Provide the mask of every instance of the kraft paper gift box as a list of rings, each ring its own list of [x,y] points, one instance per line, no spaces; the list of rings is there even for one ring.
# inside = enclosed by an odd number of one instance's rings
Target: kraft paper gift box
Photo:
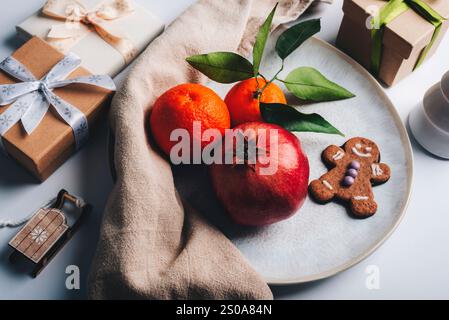
[[[116,75],[139,54],[146,48],[148,44],[164,30],[164,25],[159,18],[140,5],[130,0],[50,0],[44,3],[44,7],[21,23],[16,28],[20,36],[26,40],[32,36],[36,36],[47,41],[63,52],[73,52],[81,58],[85,67],[94,74],[106,74],[112,77]],[[78,24],[68,23],[82,19],[88,13],[95,13],[101,4],[107,5],[109,11],[119,7],[130,7],[131,9],[124,9],[124,13],[113,19],[107,19],[100,21],[101,27],[113,31],[112,34],[126,40],[126,45],[132,45],[132,56],[125,58],[123,54],[104,39],[99,34],[91,24],[82,22]],[[72,40],[56,34],[55,38],[48,37],[54,26],[59,34],[62,28],[66,28],[67,35],[74,35]],[[45,10],[47,5],[51,5],[49,10]],[[76,29],[81,33],[79,36]]]
[[[436,28],[412,8],[410,8],[385,25],[382,38],[382,51],[380,67],[375,75],[387,85],[392,86],[413,72],[424,49],[430,44]],[[372,71],[371,57],[373,49],[373,41],[369,21],[389,2],[384,0],[344,0],[343,8],[344,16],[337,39],[337,46],[350,55],[367,69]],[[421,0],[445,19],[449,18],[449,0]],[[449,26],[448,20],[443,20],[439,34],[425,56],[425,60],[433,55],[437,49]]]
[[[2,142],[6,152],[12,158],[18,162],[42,182],[46,179],[76,151],[74,134],[72,128],[57,115],[51,105],[49,110],[34,131],[29,136],[25,131],[21,122],[16,123],[12,128],[3,135]],[[84,114],[88,122],[90,132],[99,116],[109,104],[111,91],[90,85],[78,84],[71,85],[54,89],[53,93],[67,102],[74,106]],[[39,80],[50,71],[54,65],[63,59],[64,55],[39,38],[34,37],[11,55],[30,71]],[[17,79],[0,70],[0,85],[18,83]],[[82,76],[93,75],[82,67],[77,67],[66,79]],[[0,117],[8,108],[12,105],[0,106]]]

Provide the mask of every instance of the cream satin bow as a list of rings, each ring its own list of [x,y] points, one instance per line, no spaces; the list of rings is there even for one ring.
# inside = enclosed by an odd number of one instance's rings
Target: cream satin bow
[[[92,10],[88,10],[80,0],[48,0],[44,6],[42,11],[46,16],[65,21],[65,23],[52,26],[47,36],[47,40],[62,52],[67,52],[75,44],[91,31],[95,31],[99,36],[121,53],[124,58],[126,63],[130,62],[136,55],[136,51],[132,42],[128,39],[109,22],[119,19],[134,12],[134,6],[131,0],[120,0],[102,1]]]

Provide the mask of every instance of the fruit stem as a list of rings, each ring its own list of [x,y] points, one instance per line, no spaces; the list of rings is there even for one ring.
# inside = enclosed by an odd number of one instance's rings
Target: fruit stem
[[[259,74],[255,75],[255,78],[257,86],[257,90],[261,89],[260,88],[260,84],[258,78]]]
[[[258,84],[258,88],[255,93],[255,98],[256,98],[260,100],[260,98],[264,90],[272,83],[276,80],[278,80],[277,76],[284,70],[284,60],[282,60],[282,64],[281,67],[270,81],[266,82],[266,83],[260,90]],[[265,81],[267,80],[263,77]],[[256,79],[257,81],[257,78]]]
[[[258,74],[265,80],[266,83],[267,81],[267,80],[262,74]]]
[[[267,80],[264,75],[263,75],[259,73],[255,76],[255,78],[257,86],[257,88],[253,96],[255,100],[256,99],[259,99],[261,95],[263,90],[261,89],[258,77],[260,76],[266,83],[267,81]]]
[[[279,81],[285,84],[294,84],[292,85],[297,84],[299,83],[291,82],[278,78],[274,79],[278,81]]]

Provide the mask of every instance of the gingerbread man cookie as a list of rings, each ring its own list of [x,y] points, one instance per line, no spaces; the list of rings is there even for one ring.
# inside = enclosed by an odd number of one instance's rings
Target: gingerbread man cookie
[[[334,145],[329,146],[323,151],[322,156],[323,160],[330,170],[318,179],[311,182],[309,186],[309,190],[312,196],[319,202],[328,202],[335,198],[335,197],[348,203],[351,212],[357,217],[364,218],[372,216],[377,210],[377,204],[374,199],[374,195],[372,189],[372,185],[384,183],[390,178],[391,172],[389,166],[383,163],[379,163],[380,157],[380,153],[376,144],[372,141],[368,139],[360,137],[356,137],[347,141],[341,148]]]

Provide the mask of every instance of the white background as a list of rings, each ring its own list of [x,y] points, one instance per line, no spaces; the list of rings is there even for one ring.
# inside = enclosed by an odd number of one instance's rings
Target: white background
[[[425,151],[412,139],[415,166],[413,195],[406,216],[397,230],[381,248],[360,264],[332,278],[308,284],[272,288],[276,299],[383,299],[449,298],[449,162],[433,157]],[[6,244],[16,230],[0,230],[0,298],[7,299],[25,298],[46,299],[85,298],[87,273],[95,248],[101,216],[108,194],[112,187],[106,155],[107,127],[104,120],[86,148],[73,157],[48,180],[40,186],[11,160],[0,157],[0,219],[23,216],[56,194],[60,188],[66,188],[88,199],[96,207],[80,230],[37,279],[32,279],[10,265],[7,260],[10,250]],[[436,55],[412,75],[394,87],[386,90],[405,123],[408,113],[419,104],[426,90],[440,79],[444,72],[449,70],[449,36],[446,36]],[[16,38],[14,26],[40,8],[44,0],[1,0],[2,8],[0,15],[0,59],[9,55],[21,44]],[[333,44],[342,18],[342,0],[335,0],[333,5],[321,4],[302,18],[322,17],[322,32],[317,36]],[[194,1],[190,0],[164,1],[158,0],[136,0],[151,10],[168,24]],[[69,291],[65,286],[65,267],[71,264],[79,265],[81,272],[81,289]],[[377,291],[366,288],[367,268],[374,265],[379,269],[380,287]]]

